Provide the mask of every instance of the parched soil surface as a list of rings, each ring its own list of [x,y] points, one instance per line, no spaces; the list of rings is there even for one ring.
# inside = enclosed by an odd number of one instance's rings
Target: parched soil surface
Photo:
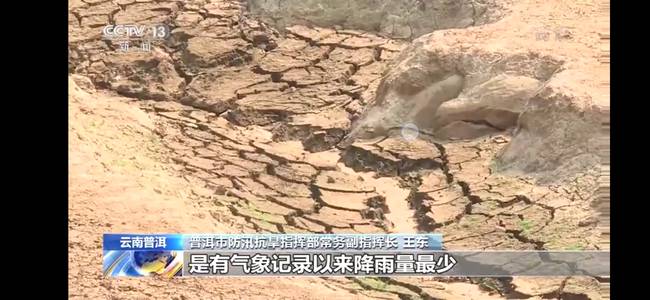
[[[452,141],[422,138],[410,141],[388,131],[372,138],[341,143],[368,106],[372,104],[383,76],[410,42],[352,29],[290,25],[280,31],[247,14],[241,1],[181,1],[90,0],[69,2],[70,144],[69,264],[70,298],[85,299],[600,299],[598,279],[590,277],[469,279],[465,278],[310,278],[118,279],[104,278],[101,273],[101,234],[105,232],[355,233],[442,232],[446,249],[578,250],[603,248],[592,205],[599,178],[597,169],[586,170],[561,183],[541,185],[528,176],[507,175],[494,171],[494,159],[513,138],[509,130],[492,131],[476,138]],[[598,55],[598,34],[609,30],[588,20],[593,13],[601,13],[603,1],[532,1],[502,2],[504,18],[479,33],[504,36],[501,41],[534,48],[522,42],[523,26],[567,26],[573,37],[563,55],[574,57]],[[174,29],[170,38],[147,53],[116,53],[117,45],[101,39],[101,28],[107,24],[170,24]],[[607,69],[588,68],[603,78]],[[502,28],[521,27],[509,36]],[[451,35],[462,35],[463,29],[450,29]]]

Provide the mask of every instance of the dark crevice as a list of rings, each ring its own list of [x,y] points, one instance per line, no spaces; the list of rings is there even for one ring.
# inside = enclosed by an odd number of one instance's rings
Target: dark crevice
[[[82,19],[81,15],[77,12],[76,11],[72,11],[71,14],[73,14],[73,15],[76,19],[80,28],[82,25]]]
[[[535,250],[544,250],[544,246],[545,242],[529,238],[525,236],[523,236],[524,232],[523,230],[506,230],[506,233],[510,234],[512,237],[524,243],[526,243],[533,244]]]
[[[290,37],[307,42],[309,46],[318,46],[318,45],[317,41],[311,39],[307,37],[302,36],[295,34],[291,34],[291,36]]]
[[[463,181],[458,181],[457,183],[461,188],[464,196],[468,198],[471,202],[467,204],[465,211],[465,214],[472,214],[472,205],[477,204],[483,202],[481,198],[477,196],[472,194],[469,184]]]
[[[402,185],[410,190],[406,200],[410,206],[408,207],[414,211],[413,216],[417,223],[417,228],[418,232],[434,232],[439,227],[431,217],[426,214],[431,213],[431,207],[425,204],[426,194],[418,192],[420,185],[421,187],[422,181],[420,175],[417,174],[413,175],[404,175]]]
[[[315,203],[314,209],[315,209],[314,213],[318,213],[319,210],[326,205],[326,204],[322,198],[322,195],[319,188],[312,182],[309,186],[310,193],[310,197],[312,198]]]
[[[449,167],[449,161],[447,153],[445,148],[442,144],[438,143],[433,143],[438,150],[441,154],[442,165],[441,168],[446,177],[447,183],[451,184],[454,180],[453,174],[450,172]]]
[[[185,83],[185,87],[189,86],[196,75],[191,75],[186,72],[185,71],[181,65],[177,63],[174,63],[174,68],[178,75],[180,76],[184,79]]]
[[[374,55],[373,57],[375,61],[382,61],[381,57],[383,50],[381,47],[376,47],[374,50]]]

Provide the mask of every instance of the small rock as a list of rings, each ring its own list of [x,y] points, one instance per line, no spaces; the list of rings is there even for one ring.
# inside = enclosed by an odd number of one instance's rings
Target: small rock
[[[582,220],[578,222],[578,226],[581,227],[585,227],[593,225],[597,223],[598,222],[597,218],[592,217],[588,217],[587,219]]]
[[[571,39],[572,37],[572,33],[569,29],[565,28],[561,28],[556,31],[556,38],[559,39]]]

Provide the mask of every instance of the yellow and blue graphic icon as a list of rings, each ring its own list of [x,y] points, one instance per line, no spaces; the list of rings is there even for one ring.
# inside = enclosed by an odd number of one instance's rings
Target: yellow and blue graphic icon
[[[131,250],[127,251],[115,250],[104,251],[104,275],[111,277],[127,276],[129,277],[152,276],[161,276],[170,278],[176,276],[181,276],[183,264],[183,256],[181,251],[140,250]]]
[[[176,234],[155,234],[151,235],[137,234],[104,234],[103,245],[103,272],[105,276],[113,277],[124,276],[130,277],[153,276],[173,277],[182,275],[183,261],[183,240],[182,235]]]

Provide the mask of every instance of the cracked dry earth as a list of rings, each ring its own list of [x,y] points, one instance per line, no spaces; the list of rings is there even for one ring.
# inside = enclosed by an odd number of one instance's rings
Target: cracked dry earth
[[[465,278],[312,278],[112,279],[101,276],[101,233],[110,232],[384,233],[389,232],[442,232],[446,249],[554,249],[599,249],[599,233],[591,204],[597,184],[597,170],[588,169],[560,183],[539,185],[532,177],[494,172],[495,159],[513,139],[510,129],[489,130],[469,139],[454,140],[420,139],[408,141],[390,131],[342,143],[372,105],[384,78],[412,42],[352,29],[291,25],[279,31],[247,14],[245,4],[238,1],[183,1],[90,0],[69,2],[70,210],[70,298],[79,299],[600,299],[596,277],[471,279]],[[574,37],[570,49],[584,50],[581,45],[593,43],[587,36],[602,28],[585,23],[589,13],[601,8],[599,1],[581,1],[574,4],[533,0],[514,4],[503,0],[504,18],[474,34],[489,38],[516,24],[537,22],[547,27],[568,24]],[[150,53],[116,53],[117,46],[101,39],[101,28],[107,24],[145,24],[168,23],[174,30],[167,42],[155,45]],[[522,45],[521,30],[501,37],[503,43]],[[450,29],[436,32],[458,36],[468,29]],[[499,46],[493,42],[491,51],[499,52]]]

